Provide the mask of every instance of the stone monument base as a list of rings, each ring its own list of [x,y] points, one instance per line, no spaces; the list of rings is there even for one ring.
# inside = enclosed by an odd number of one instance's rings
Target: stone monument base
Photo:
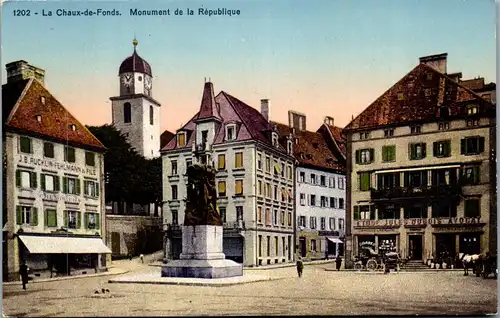
[[[226,260],[223,251],[223,226],[200,225],[198,226],[183,226],[182,231],[182,252],[179,260],[172,260],[162,266],[161,277],[180,277],[203,278],[219,278],[243,276],[243,265],[227,259]]]

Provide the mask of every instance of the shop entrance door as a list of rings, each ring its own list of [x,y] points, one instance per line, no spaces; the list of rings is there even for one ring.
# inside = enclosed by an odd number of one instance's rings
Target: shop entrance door
[[[481,250],[480,249],[480,234],[470,233],[472,234],[461,234],[460,237],[460,244],[459,248],[461,253],[470,254],[470,255],[475,254],[480,254]]]
[[[409,247],[410,259],[415,260],[421,260],[422,258],[422,235],[409,235],[408,237]]]
[[[299,245],[300,253],[301,257],[306,257],[307,252],[306,245],[306,239],[305,237],[301,237],[300,239],[299,237]]]

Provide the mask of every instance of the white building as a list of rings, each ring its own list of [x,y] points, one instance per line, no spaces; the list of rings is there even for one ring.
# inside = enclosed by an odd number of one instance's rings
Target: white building
[[[340,135],[340,128],[333,126],[333,118],[327,117],[324,124],[317,132],[306,131],[306,116],[289,110],[289,125],[277,124],[281,135],[292,134],[294,139],[294,155],[296,159],[296,198],[295,202],[297,226],[297,253],[305,260],[323,259],[327,256],[332,259],[338,255],[343,256],[344,252],[345,215],[345,195],[346,191],[345,176],[345,160],[343,140]]]
[[[186,167],[196,161],[215,165],[217,172],[218,208],[224,223],[224,252],[227,258],[240,262],[247,266],[256,266],[294,261],[294,243],[293,174],[292,141],[288,142],[288,150],[279,144],[279,134],[268,121],[270,107],[268,99],[261,102],[261,113],[227,93],[222,92],[215,96],[212,83],[205,83],[200,110],[186,125],[177,131],[176,136],[162,149],[164,182],[164,221],[166,233],[166,252],[167,258],[177,259],[182,249],[180,226],[183,222],[184,216],[186,192]]]
[[[58,275],[87,273],[106,270],[106,254],[111,252],[102,241],[105,232],[104,211],[103,155],[104,147],[91,133],[60,104],[44,86],[44,71],[30,65],[25,61],[17,61],[7,64],[7,84],[2,86],[2,103],[4,123],[4,205],[3,238],[4,279],[15,280],[19,279],[19,265],[25,261],[35,278],[49,276],[53,269]]]

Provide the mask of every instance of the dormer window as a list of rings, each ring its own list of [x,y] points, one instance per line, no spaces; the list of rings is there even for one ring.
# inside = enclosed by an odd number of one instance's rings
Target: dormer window
[[[477,105],[469,105],[467,108],[467,115],[473,115],[477,114],[479,110]]]
[[[370,137],[370,133],[368,132],[363,132],[361,133],[360,134],[360,139],[369,139]]]
[[[36,118],[37,121],[40,122],[42,121],[42,116],[41,115],[37,115]]]
[[[411,126],[410,129],[411,134],[420,134],[421,132],[421,126],[419,125],[414,125],[416,126]]]
[[[42,104],[45,105],[46,101],[45,97],[43,96],[42,95],[40,99]]]
[[[390,129],[388,129],[384,130],[384,137],[386,137],[386,138],[394,136],[394,129],[392,128]]]
[[[404,100],[404,94],[403,93],[399,93],[397,94],[398,100]]]
[[[76,131],[76,125],[75,124],[71,124],[70,127],[70,128],[72,131]]]
[[[230,140],[235,140],[236,138],[236,126],[234,125],[230,125],[226,126],[226,137],[225,139],[229,141]]]
[[[272,142],[273,146],[278,147],[278,137],[277,133],[273,132],[272,133]]]
[[[450,123],[448,122],[442,122],[438,124],[438,129],[441,130],[446,130],[450,129]]]
[[[177,136],[177,143],[178,147],[182,147],[186,146],[186,133],[184,132],[179,132]]]
[[[287,143],[287,152],[288,154],[292,154],[293,148],[293,144],[291,140],[288,140]]]

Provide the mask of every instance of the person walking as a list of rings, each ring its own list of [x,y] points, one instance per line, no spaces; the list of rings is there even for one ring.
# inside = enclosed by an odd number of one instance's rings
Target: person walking
[[[301,257],[300,256],[296,263],[297,271],[299,279],[302,276],[303,270],[304,265]]]
[[[336,267],[337,271],[339,271],[341,267],[342,260],[340,256],[339,255],[336,257],[335,264],[336,262]]]
[[[23,288],[25,291],[26,289],[26,285],[28,282],[28,272],[29,268],[27,266],[24,261],[23,261],[21,265],[20,266],[20,272]]]
[[[142,254],[140,254],[140,259],[143,264],[144,262],[144,255]]]

